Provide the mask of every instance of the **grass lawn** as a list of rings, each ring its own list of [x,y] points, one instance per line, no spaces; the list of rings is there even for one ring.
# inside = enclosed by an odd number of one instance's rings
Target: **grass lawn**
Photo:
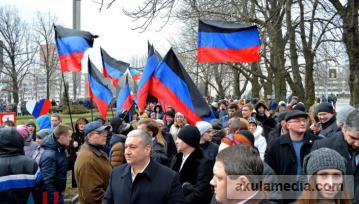
[[[25,124],[28,120],[34,120],[34,117],[31,115],[28,115],[24,116],[17,116],[16,119],[16,125],[21,125]],[[86,113],[82,114],[72,114],[72,118],[74,125],[76,121],[76,120],[81,117],[84,117],[90,121],[92,120],[91,115],[91,113]],[[70,116],[69,114],[59,114],[62,118],[63,124],[71,125]],[[113,116],[111,109],[107,114],[107,118],[112,118]],[[95,120],[95,117],[100,115],[99,112],[95,111],[97,112],[93,112],[93,117]],[[115,115],[115,111],[114,109],[114,113]]]

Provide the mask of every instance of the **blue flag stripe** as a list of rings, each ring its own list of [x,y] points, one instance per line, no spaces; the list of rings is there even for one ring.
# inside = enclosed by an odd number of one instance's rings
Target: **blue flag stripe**
[[[98,98],[105,102],[105,103],[109,104],[111,102],[113,95],[112,97],[112,92],[106,87],[103,86],[98,82],[90,75],[89,74],[89,79],[91,90],[93,94],[94,95]]]
[[[259,34],[257,29],[249,29],[251,30],[246,30],[238,32],[230,33],[223,33],[203,32],[199,32],[198,35],[198,47],[211,47],[227,49],[240,49],[260,45],[260,41]]]
[[[106,63],[104,63],[105,69],[106,67],[107,72],[110,76],[115,78],[119,78],[124,75],[124,72],[122,72],[117,69]]]
[[[190,94],[188,90],[187,84],[173,72],[171,68],[164,62],[161,62],[156,71],[155,76],[167,87],[173,92],[194,112],[196,112],[193,106]]]
[[[149,80],[156,68],[159,63],[159,61],[156,55],[154,53],[153,55],[149,57],[143,71],[141,80],[140,81],[138,87],[138,92],[139,94],[140,90],[147,81]]]
[[[69,36],[71,37],[57,38],[56,41],[57,47],[59,55],[68,55],[74,53],[81,52],[85,52],[90,46],[87,41],[87,40],[82,37],[78,36]]]
[[[126,84],[124,88],[125,89],[121,89],[118,95],[116,106],[116,111],[118,114],[121,110],[124,103],[126,99],[130,94],[130,89],[128,84],[126,80]]]

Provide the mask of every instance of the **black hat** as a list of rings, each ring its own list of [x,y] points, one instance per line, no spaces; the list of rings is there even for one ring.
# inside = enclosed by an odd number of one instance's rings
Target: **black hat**
[[[333,113],[334,113],[334,109],[331,103],[325,102],[321,102],[323,103],[318,104],[316,108],[316,113],[322,112]]]
[[[285,117],[285,120],[288,121],[291,119],[303,117],[303,118],[307,118],[308,116],[305,112],[298,110],[294,110],[287,112],[287,113]]]
[[[242,130],[238,131],[238,134],[245,136],[251,143],[253,147],[254,145],[255,140],[254,136],[250,131],[246,130]]]
[[[287,112],[288,111],[285,111],[278,114],[278,122],[280,122],[284,120],[285,120],[285,119]]]
[[[168,111],[167,110],[166,115],[171,117],[174,118],[175,117],[175,113],[172,111]]]
[[[305,112],[306,111],[305,106],[302,102],[300,102],[296,104],[292,107],[292,110],[299,110]]]
[[[195,148],[198,147],[200,140],[201,135],[200,132],[197,127],[190,125],[186,125],[182,128],[181,128],[177,135],[178,139],[179,138],[187,144]]]

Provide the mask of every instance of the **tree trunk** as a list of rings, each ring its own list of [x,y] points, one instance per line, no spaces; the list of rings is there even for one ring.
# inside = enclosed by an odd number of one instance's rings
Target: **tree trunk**
[[[348,82],[351,95],[350,98],[350,104],[355,107],[359,109],[359,27],[358,20],[359,16],[358,12],[359,8],[359,1],[349,1],[348,5],[344,12],[342,16],[343,20],[343,40],[346,46],[349,58],[349,67],[350,73]]]
[[[223,97],[225,96],[225,90],[222,84],[222,76],[220,72],[221,72],[220,70],[221,68],[219,67],[223,65],[217,65],[219,66],[214,66],[214,70],[215,74],[214,73],[215,81],[216,83],[218,88],[217,92],[218,96]]]
[[[260,96],[260,91],[261,87],[258,80],[258,77],[254,76],[253,74],[251,79],[250,79],[252,86],[252,98],[259,98]],[[256,73],[257,73],[257,72],[260,68],[258,63],[252,63],[251,66],[251,72]]]
[[[234,73],[233,74],[234,78],[233,83],[233,96],[235,97],[239,97],[241,96],[240,89],[240,72],[238,70],[234,69],[232,69]]]
[[[295,33],[295,29],[292,24],[291,14],[291,10],[293,2],[293,0],[288,0],[286,4],[286,21],[287,27],[289,39],[290,51],[290,57],[292,72],[293,80],[291,77],[289,73],[287,71],[286,75],[287,81],[290,86],[292,90],[292,95],[296,96],[300,99],[298,100],[304,101],[305,97],[305,92],[300,73],[298,61],[298,57],[296,45]]]
[[[305,70],[305,91],[306,89],[305,96],[305,106],[309,108],[311,106],[315,103],[315,85],[313,76],[314,68],[314,54],[309,54],[312,56],[307,56],[305,60],[306,60]]]

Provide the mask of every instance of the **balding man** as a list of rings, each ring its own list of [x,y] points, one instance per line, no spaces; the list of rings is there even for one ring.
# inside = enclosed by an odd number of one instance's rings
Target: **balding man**
[[[184,196],[181,187],[178,174],[170,169],[160,164],[155,161],[151,160],[152,142],[151,136],[146,132],[142,130],[132,130],[127,136],[125,144],[125,156],[127,163],[113,169],[111,179],[103,201],[104,204],[113,203],[145,203],[149,204],[166,203],[184,203]]]

